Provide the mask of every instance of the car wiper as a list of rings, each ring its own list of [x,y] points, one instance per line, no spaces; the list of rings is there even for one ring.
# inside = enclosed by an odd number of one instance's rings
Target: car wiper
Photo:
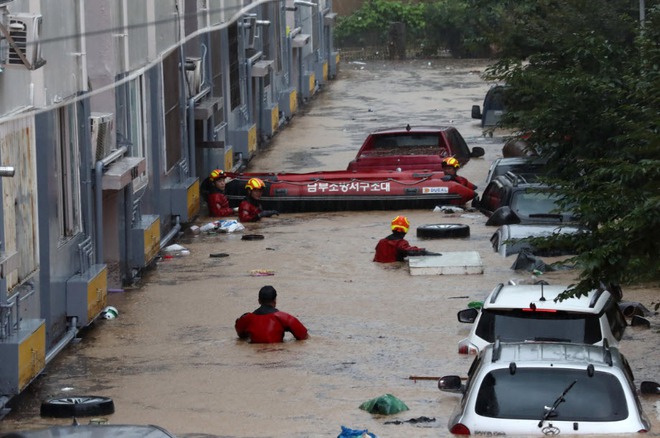
[[[565,401],[565,396],[571,389],[575,384],[578,380],[574,380],[571,384],[569,384],[559,397],[555,401],[551,407],[545,406],[544,408],[546,412],[545,413],[542,418],[538,424],[538,427],[541,428],[544,422],[555,412],[557,408],[561,403]]]

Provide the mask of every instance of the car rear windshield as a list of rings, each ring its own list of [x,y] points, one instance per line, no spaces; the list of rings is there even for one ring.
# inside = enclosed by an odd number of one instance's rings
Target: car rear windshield
[[[387,135],[379,136],[374,138],[370,148],[362,152],[362,156],[379,156],[402,155],[441,155],[442,150],[446,155],[446,149],[439,147],[439,134],[395,134],[393,135]]]
[[[495,310],[483,309],[476,331],[476,335],[492,344],[498,338],[504,342],[533,341],[550,341],[594,344],[600,341],[602,337],[598,315],[592,314],[581,314],[564,312],[528,311],[519,309],[513,310]]]
[[[558,206],[557,203],[558,197],[545,192],[538,192],[525,190],[515,192],[512,199],[511,204],[512,209],[520,216],[528,216],[536,214],[553,214],[557,213]]]
[[[564,400],[547,419],[562,421],[591,421],[600,422],[625,420],[629,415],[624,391],[620,382],[614,375],[597,371],[589,378],[586,365],[584,369],[534,368],[517,368],[512,375],[509,368],[493,370],[484,377],[478,392],[474,411],[479,415],[493,418],[539,420],[544,416],[546,407],[552,407],[567,387],[574,381],[577,381],[564,397]]]

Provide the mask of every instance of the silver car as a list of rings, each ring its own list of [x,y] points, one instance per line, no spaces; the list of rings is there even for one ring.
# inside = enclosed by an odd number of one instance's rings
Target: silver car
[[[585,296],[571,298],[560,301],[554,301],[568,287],[557,285],[538,284],[528,285],[510,285],[498,284],[485,299],[480,310],[471,308],[459,311],[457,315],[459,322],[474,323],[469,336],[458,343],[459,354],[474,354],[497,339],[507,342],[528,341],[550,341],[569,342],[602,345],[605,339],[610,345],[616,346],[623,335],[627,323],[618,303],[618,297],[603,287],[592,291]]]
[[[450,417],[448,427],[451,434],[492,436],[507,435],[525,435],[593,434],[612,433],[622,434],[647,432],[651,426],[643,412],[635,390],[632,372],[624,356],[614,347],[552,342],[502,343],[498,342],[486,346],[473,362],[464,385],[458,375],[439,378],[439,390],[464,394],[462,400]]]

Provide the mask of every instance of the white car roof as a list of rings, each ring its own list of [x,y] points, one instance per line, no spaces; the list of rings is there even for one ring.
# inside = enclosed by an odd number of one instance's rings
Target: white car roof
[[[500,284],[489,294],[483,305],[483,309],[530,309],[535,307],[537,311],[561,311],[599,314],[611,295],[608,291],[601,289],[591,291],[585,296],[569,298],[562,301],[555,301],[556,297],[567,289],[567,286],[538,284],[532,285],[504,285]]]
[[[519,366],[543,366],[564,364],[581,366],[591,364],[596,367],[600,366],[609,367],[615,364],[620,367],[621,363],[621,356],[615,348],[583,344],[569,343],[539,342],[517,342],[515,343],[508,343],[490,344],[484,350],[484,359],[490,362],[496,362],[507,366],[514,361]],[[494,354],[497,360],[492,360]]]
[[[507,239],[520,239],[530,237],[543,237],[555,234],[572,234],[585,230],[579,226],[547,224],[512,224],[501,226],[502,232]]]

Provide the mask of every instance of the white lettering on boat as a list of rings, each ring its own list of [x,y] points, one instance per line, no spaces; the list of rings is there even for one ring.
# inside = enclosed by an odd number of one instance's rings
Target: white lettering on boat
[[[368,192],[390,192],[391,189],[390,182],[377,182],[373,183],[354,181],[353,182],[339,183],[334,183],[318,182],[307,184],[307,193],[326,193],[339,192],[343,193]]]

